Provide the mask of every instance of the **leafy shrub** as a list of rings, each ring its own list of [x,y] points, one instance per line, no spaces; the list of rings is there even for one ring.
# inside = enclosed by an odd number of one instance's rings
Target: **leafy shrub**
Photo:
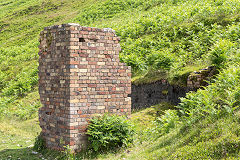
[[[87,134],[89,135],[90,147],[94,149],[96,151],[103,151],[106,149],[110,149],[120,147],[125,147],[129,145],[133,140],[133,137],[134,131],[131,124],[130,125],[129,121],[122,117],[115,115],[110,116],[108,115],[104,115],[102,116],[96,117],[90,120],[90,123],[88,127]]]

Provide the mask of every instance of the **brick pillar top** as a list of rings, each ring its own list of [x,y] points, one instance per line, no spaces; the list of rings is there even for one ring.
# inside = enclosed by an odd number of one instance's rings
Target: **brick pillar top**
[[[77,151],[86,145],[87,138],[85,134],[88,122],[90,118],[97,114],[110,113],[121,115],[129,115],[131,112],[131,99],[129,95],[131,92],[131,68],[120,62],[119,57],[120,46],[119,39],[116,35],[114,30],[108,28],[102,29],[87,27],[83,27],[78,24],[70,24],[57,25],[45,28],[40,34],[39,57],[39,90],[41,102],[43,106],[39,111],[39,118],[42,131],[41,135],[45,139],[47,147],[53,149],[62,150],[64,146],[68,145]]]

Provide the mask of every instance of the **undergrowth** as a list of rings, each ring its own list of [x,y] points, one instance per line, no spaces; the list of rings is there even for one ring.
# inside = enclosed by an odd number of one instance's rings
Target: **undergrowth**
[[[96,1],[56,0],[21,0],[17,1],[7,0],[0,0],[0,116],[2,121],[6,117],[13,117],[23,120],[36,118],[38,108],[41,106],[37,90],[38,80],[38,40],[39,32],[46,26],[70,22],[80,23],[87,26],[113,28],[121,39],[122,51],[120,55],[121,61],[132,67],[133,83],[139,84],[152,82],[162,79],[166,79],[175,84],[184,85],[189,74],[194,71],[212,65],[218,69],[219,74],[213,82],[208,86],[190,93],[184,98],[182,98],[177,110],[166,110],[159,115],[152,109],[137,112],[132,119],[136,126],[137,133],[134,138],[134,146],[126,150],[121,150],[117,153],[109,153],[92,156],[92,152],[82,155],[82,157],[104,159],[209,159],[238,159],[240,151],[239,144],[239,121],[240,72],[239,67],[240,59],[239,44],[240,31],[239,27],[240,21],[240,2],[236,0],[150,0],[100,0]],[[11,140],[16,139],[16,141],[27,147],[27,137],[23,136],[26,132],[7,125],[1,121],[0,137],[3,142],[7,136]],[[11,153],[16,153],[12,150],[5,150],[0,152],[4,159]],[[16,143],[1,144],[1,148],[16,147]],[[31,157],[29,148],[22,149],[24,156]],[[50,151],[46,152],[44,156],[51,155]],[[10,127],[5,130],[6,126]]]
[[[96,152],[100,152],[112,150],[122,147],[127,147],[131,144],[133,140],[134,130],[132,126],[128,120],[126,118],[114,115],[110,116],[111,115],[104,115],[102,116],[94,117],[94,118],[90,120],[90,125],[89,123],[87,132],[89,143],[89,148],[94,150]]]
[[[0,7],[3,12],[0,13],[0,84],[0,103],[3,109],[0,112],[1,117],[6,114],[5,109],[10,116],[18,116],[21,120],[24,116],[16,114],[24,108],[29,108],[23,112],[30,118],[35,116],[31,111],[40,106],[37,104],[19,104],[21,99],[25,99],[27,95],[37,91],[38,73],[38,54],[38,42],[39,32],[46,26],[70,22],[79,23],[84,26],[113,28],[121,38],[121,42],[122,51],[120,55],[121,60],[132,67],[132,72],[134,77],[133,82],[137,84],[150,83],[162,79],[168,79],[171,83],[186,86],[186,79],[189,74],[197,69],[213,65],[220,69],[225,67],[225,62],[238,60],[239,49],[239,43],[238,39],[240,35],[239,27],[239,16],[240,2],[236,0],[227,1],[217,0],[192,1],[186,0],[150,0],[146,1],[142,0],[99,0],[94,3],[87,1],[64,0],[60,1],[53,0],[43,1],[28,0],[14,1],[8,0],[6,1],[0,1]],[[13,107],[19,105],[23,107]]]

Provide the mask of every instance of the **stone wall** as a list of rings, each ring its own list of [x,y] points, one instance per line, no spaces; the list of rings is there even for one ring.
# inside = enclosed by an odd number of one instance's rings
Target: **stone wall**
[[[194,90],[187,87],[183,87],[179,86],[171,85],[165,80],[161,80],[154,82],[155,83],[136,85],[132,84],[132,92],[131,96],[132,100],[132,109],[138,109],[145,108],[158,104],[162,102],[166,102],[176,105],[180,102],[180,97],[185,97],[186,93],[190,91],[190,90]]]
[[[217,73],[217,71],[215,67],[213,66],[209,66],[211,67],[207,67],[198,71],[196,71],[192,73],[188,76],[187,82],[187,86],[190,88],[201,88],[199,87],[204,86],[208,85],[207,81],[209,81],[211,77]]]
[[[131,93],[131,68],[127,66],[119,61],[119,53],[120,49],[119,40],[114,31],[110,29],[103,29],[83,27],[78,24],[67,24],[63,25],[58,25],[50,27],[46,27],[40,34],[39,57],[39,90],[41,102],[43,106],[39,111],[39,115],[40,125],[42,129],[41,135],[44,139],[48,148],[62,150],[64,146],[68,145],[76,151],[81,150],[87,144],[86,130],[89,118],[97,114],[102,114],[108,112],[123,115],[129,115],[131,112],[131,98],[127,96]]]
[[[207,86],[208,85],[207,81],[209,81],[217,72],[216,68],[211,66],[209,67],[208,67],[192,73],[188,76],[186,87],[174,85],[169,84],[167,80],[160,80],[153,83],[147,84],[136,85],[132,84],[132,95],[131,93],[132,101],[132,109],[138,109],[150,107],[154,105],[158,104],[162,102],[167,102],[176,105],[180,102],[180,97],[185,97],[187,92],[191,91],[195,91],[203,86]]]

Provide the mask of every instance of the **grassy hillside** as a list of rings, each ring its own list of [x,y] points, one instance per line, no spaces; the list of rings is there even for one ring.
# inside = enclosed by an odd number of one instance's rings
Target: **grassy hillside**
[[[240,149],[239,133],[240,129],[240,116],[238,112],[232,115],[228,114],[217,118],[208,118],[192,123],[185,123],[181,121],[177,122],[174,128],[170,128],[169,133],[164,133],[159,130],[160,126],[155,120],[159,118],[156,114],[156,109],[153,107],[132,114],[131,122],[134,123],[137,130],[137,133],[134,138],[134,145],[126,149],[121,149],[116,151],[96,154],[89,150],[85,153],[81,153],[77,155],[77,159],[100,159],[117,160],[121,159],[132,160],[141,159],[145,160],[162,159],[197,159],[239,159]],[[45,151],[41,153],[36,153],[32,151],[32,146],[35,137],[39,131],[39,127],[36,119],[21,123],[17,122],[19,121],[9,120],[1,121],[0,126],[3,127],[0,131],[0,140],[2,143],[0,146],[0,159],[32,159],[36,160],[45,159],[66,159],[66,154],[63,152],[61,153],[49,151]]]
[[[131,159],[171,159],[206,159],[239,158],[239,124],[240,72],[239,68],[240,58],[240,27],[240,2],[236,0],[104,0],[90,0],[86,1],[72,0],[0,0],[0,120],[0,137],[0,141],[9,141],[0,145],[0,150],[8,148],[15,149],[17,143],[25,147],[32,143],[33,139],[39,130],[36,126],[23,131],[17,127],[21,122],[8,120],[10,118],[24,120],[23,128],[33,122],[37,115],[37,111],[40,106],[37,84],[38,80],[38,44],[39,32],[46,26],[71,22],[78,23],[84,26],[113,28],[121,39],[122,52],[120,56],[121,60],[132,67],[133,77],[133,83],[146,83],[166,78],[172,83],[183,85],[188,74],[193,71],[211,65],[216,66],[219,70],[219,75],[209,86],[194,93],[189,93],[177,107],[177,111],[170,111],[161,117],[148,114],[148,110],[134,114],[133,122],[140,127],[145,120],[150,127],[140,128],[133,147],[128,150],[124,150],[117,153],[96,155],[100,159],[118,159],[122,158]],[[29,147],[24,149],[24,154],[31,156]],[[1,152],[5,157],[11,152]],[[25,132],[30,133],[26,137],[21,135]],[[10,124],[8,129],[4,129],[6,124]],[[12,150],[14,154],[19,150]]]
[[[1,95],[0,102],[1,106],[0,111],[0,115],[13,115],[25,119],[36,117],[37,111],[40,105],[39,96],[37,92],[38,74],[38,40],[40,31],[47,26],[69,22],[72,17],[76,16],[81,9],[92,4],[92,1],[70,1],[64,0],[60,1],[32,0],[21,0],[19,1],[10,0],[6,1],[0,1],[0,10],[4,12],[0,12],[0,88]]]
[[[185,0],[169,0],[165,1],[159,0],[108,0],[90,1],[45,0],[39,1],[29,0],[13,1],[10,0],[6,1],[0,1],[0,20],[0,90],[1,95],[0,102],[1,105],[0,114],[5,115],[9,114],[17,116],[21,118],[30,118],[35,116],[37,109],[40,105],[38,98],[37,93],[31,93],[37,91],[38,71],[37,67],[38,55],[37,56],[39,32],[46,26],[70,22],[80,23],[82,25],[96,27],[109,27],[115,29],[121,38],[122,51],[120,57],[122,61],[132,66],[132,71],[136,82],[142,79],[141,83],[154,81],[163,78],[168,78],[170,82],[182,85],[189,73],[197,69],[205,67],[212,64],[222,66],[217,58],[223,53],[225,57],[219,57],[228,60],[235,60],[235,55],[238,48],[238,39],[240,34],[239,27],[239,18],[240,2],[236,0],[235,1],[209,0],[203,1],[193,0],[189,1]]]

